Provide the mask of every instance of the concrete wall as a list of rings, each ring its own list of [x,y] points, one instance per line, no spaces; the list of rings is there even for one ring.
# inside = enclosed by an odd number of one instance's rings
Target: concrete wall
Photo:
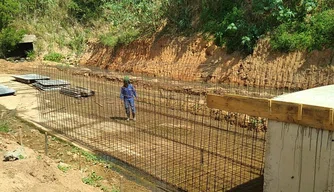
[[[268,129],[266,141],[265,171],[264,174],[264,192],[315,192],[334,191],[334,159],[333,132],[329,131],[305,127],[299,125],[279,122],[270,120],[268,125]]]

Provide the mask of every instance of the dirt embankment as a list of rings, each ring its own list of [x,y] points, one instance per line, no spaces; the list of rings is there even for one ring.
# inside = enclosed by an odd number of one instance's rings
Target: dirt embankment
[[[108,48],[98,43],[94,42],[89,43],[88,49],[81,59],[79,64],[92,66],[124,72],[139,73],[144,73],[158,76],[169,77],[180,80],[190,81],[199,80],[213,82],[232,82],[253,85],[253,84],[260,85],[273,86],[280,82],[282,87],[297,83],[308,82],[309,87],[321,84],[331,84],[333,80],[331,80],[334,73],[334,50],[329,49],[321,51],[284,53],[278,53],[271,50],[269,41],[266,39],[260,40],[253,54],[246,57],[239,53],[228,54],[224,48],[220,48],[198,36],[186,38],[178,38],[164,37],[157,39],[138,41],[126,46],[115,49]]]

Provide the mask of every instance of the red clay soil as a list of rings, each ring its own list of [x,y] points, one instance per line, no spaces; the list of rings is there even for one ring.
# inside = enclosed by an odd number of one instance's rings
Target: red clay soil
[[[189,81],[200,80],[212,82],[232,82],[250,84],[256,81],[262,81],[267,84],[273,84],[277,81],[296,81],[305,82],[313,75],[315,80],[322,75],[323,79],[331,76],[334,70],[334,50],[330,49],[321,51],[282,53],[278,53],[271,50],[269,40],[265,39],[260,40],[255,49],[253,54],[246,57],[238,52],[228,54],[225,49],[218,47],[198,36],[191,37],[180,37],[176,38],[166,37],[162,37],[158,39],[142,40],[117,49],[108,48],[96,42],[90,42],[88,48],[80,61],[80,65],[86,65],[123,72],[142,73],[150,74],[156,76],[170,77],[181,80]]]

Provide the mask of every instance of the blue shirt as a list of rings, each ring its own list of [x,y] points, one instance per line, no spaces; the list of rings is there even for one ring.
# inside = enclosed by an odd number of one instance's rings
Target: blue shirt
[[[133,84],[130,84],[126,87],[123,86],[121,89],[120,98],[123,99],[129,99],[135,97],[137,97],[136,92],[133,86],[131,85]]]

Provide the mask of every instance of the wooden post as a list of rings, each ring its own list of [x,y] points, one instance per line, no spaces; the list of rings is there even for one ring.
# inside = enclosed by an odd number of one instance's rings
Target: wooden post
[[[333,125],[334,117],[333,109],[330,109],[329,112],[329,121],[330,125]]]
[[[20,145],[23,146],[22,132],[22,131],[21,127],[19,130],[20,140]]]
[[[300,120],[302,120],[303,110],[303,104],[299,104],[298,109],[298,115],[297,119]]]
[[[45,134],[45,155],[48,156],[48,136],[46,131]]]
[[[78,156],[79,166],[79,170],[81,170],[81,155],[79,151]]]
[[[119,186],[120,191],[123,191],[122,184],[123,180],[123,176],[120,176],[120,188]]]

